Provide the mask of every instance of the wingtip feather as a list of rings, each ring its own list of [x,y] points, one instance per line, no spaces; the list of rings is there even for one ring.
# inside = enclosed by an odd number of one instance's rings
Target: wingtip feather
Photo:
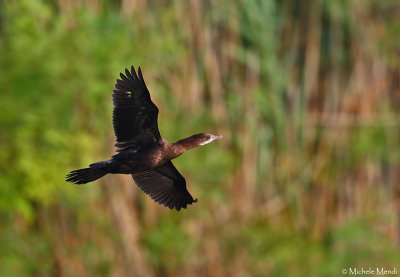
[[[141,81],[144,81],[141,68],[140,67],[139,65],[138,70],[138,76]]]
[[[132,64],[131,69],[131,74],[134,79],[138,79],[135,69]]]
[[[129,68],[125,68],[125,74],[127,78],[133,80],[134,79],[128,69]]]

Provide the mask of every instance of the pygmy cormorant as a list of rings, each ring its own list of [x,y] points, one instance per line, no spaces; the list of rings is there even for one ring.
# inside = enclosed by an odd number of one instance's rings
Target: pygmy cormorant
[[[98,179],[109,173],[116,174],[130,174],[137,185],[156,202],[172,209],[186,208],[188,204],[196,202],[187,190],[185,178],[180,174],[171,161],[187,150],[199,146],[204,145],[222,137],[222,136],[203,133],[197,134],[171,144],[161,137],[158,127],[158,108],[152,101],[139,66],[137,75],[132,65],[131,70],[125,69],[125,75],[121,73],[113,91],[113,126],[117,142],[115,145],[118,153],[112,156],[110,160],[93,163],[87,168],[71,171],[67,176],[66,181],[77,184],[84,184]]]

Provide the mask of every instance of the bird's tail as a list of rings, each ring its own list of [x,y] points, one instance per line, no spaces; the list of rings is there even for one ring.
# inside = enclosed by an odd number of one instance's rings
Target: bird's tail
[[[102,177],[108,173],[108,169],[110,161],[100,161],[102,162],[97,162],[89,165],[89,168],[80,169],[72,171],[66,176],[66,181],[77,184],[83,184],[94,181]]]

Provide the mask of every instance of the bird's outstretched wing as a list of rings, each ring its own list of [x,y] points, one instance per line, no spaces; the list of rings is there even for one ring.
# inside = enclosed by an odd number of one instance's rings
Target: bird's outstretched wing
[[[113,121],[114,131],[117,141],[116,145],[119,149],[117,151],[129,148],[145,147],[156,143],[161,137],[159,131],[157,122],[158,118],[158,108],[152,101],[148,90],[144,81],[140,67],[139,66],[137,75],[133,66],[130,71],[125,68],[125,75],[120,73],[121,79],[117,79],[116,88],[113,92],[113,101],[114,105],[113,114]]]
[[[188,204],[196,202],[187,190],[186,187],[186,182],[184,178],[177,170],[174,166],[171,161],[170,161],[160,167],[151,170],[139,172],[131,174],[135,182],[143,192],[147,194],[156,202],[172,209],[175,208],[179,211],[182,207],[186,208]]]

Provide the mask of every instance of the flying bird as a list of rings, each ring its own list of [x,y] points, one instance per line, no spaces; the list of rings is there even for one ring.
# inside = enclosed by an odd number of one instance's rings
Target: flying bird
[[[130,71],[125,68],[125,74],[120,73],[121,79],[117,79],[113,96],[113,125],[116,138],[116,148],[117,154],[113,155],[110,160],[91,163],[89,167],[72,171],[67,176],[66,181],[77,184],[83,184],[94,181],[108,174],[130,174],[138,187],[156,202],[172,209],[180,210],[188,205],[196,202],[186,188],[186,183],[185,179],[174,166],[171,160],[179,156],[187,150],[199,146],[207,144],[223,136],[203,133],[196,134],[173,143],[170,143],[161,137],[158,127],[158,108],[152,101],[139,66],[137,75],[133,65]]]

